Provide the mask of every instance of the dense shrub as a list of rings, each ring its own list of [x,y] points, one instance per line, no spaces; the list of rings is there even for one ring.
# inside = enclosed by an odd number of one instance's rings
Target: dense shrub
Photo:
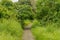
[[[6,39],[8,40],[8,39],[11,39],[11,40],[21,40],[22,33],[23,32],[20,23],[17,22],[16,20],[12,19],[7,20],[7,19],[2,19],[0,20],[0,34],[1,34],[0,37],[3,37],[4,40],[6,40]],[[1,40],[3,39],[1,38]],[[6,36],[6,39],[5,39]],[[7,35],[9,35],[7,36]],[[9,38],[9,37],[11,37]],[[12,39],[11,38],[12,38]]]
[[[10,1],[9,1],[5,0],[7,1],[2,1],[0,4],[0,39],[3,40],[22,40],[21,36],[22,38],[22,33],[23,31],[21,27],[20,22],[18,22],[17,17],[16,18],[17,13],[15,9],[14,10],[15,7],[14,6],[15,4]]]
[[[58,17],[60,14],[59,15],[60,10],[60,6],[59,8],[60,3],[54,0],[48,0],[42,1],[38,0],[37,3],[37,12],[36,17],[37,19],[42,20],[45,22],[49,21],[54,22],[60,21],[58,19],[60,18]]]

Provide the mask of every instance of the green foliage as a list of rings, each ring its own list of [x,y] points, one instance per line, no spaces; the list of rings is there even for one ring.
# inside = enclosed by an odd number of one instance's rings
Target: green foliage
[[[13,40],[21,40],[22,33],[22,29],[21,26],[16,20],[12,19],[6,20],[8,19],[1,19],[0,22],[0,33],[1,35],[0,36],[1,40],[4,40],[2,39],[6,40],[10,39]],[[2,36],[3,38],[4,39],[1,38]],[[7,37],[7,35],[8,35],[8,36]],[[10,37],[11,38],[9,38],[9,37]],[[5,38],[6,38],[7,39],[5,39]]]
[[[17,12],[14,11],[17,11],[13,8],[15,8],[13,3],[10,1],[3,1],[0,5],[0,14],[2,18],[8,18],[6,19],[11,18],[16,18]]]
[[[21,19],[25,19],[23,20],[28,19],[33,19],[34,18],[33,13],[31,6],[25,4],[23,5],[18,6],[17,10],[18,12],[18,13],[17,17]]]
[[[58,0],[38,0],[37,3],[36,8],[37,6],[37,10],[36,15],[35,15],[37,20],[34,20],[32,27],[32,32],[34,35],[36,39],[37,40],[60,40],[60,31],[59,33],[60,29],[60,24],[59,26],[60,22],[60,2],[59,4],[60,1]],[[58,1],[59,1],[59,2],[58,3]]]
[[[57,23],[53,23],[49,22],[46,26],[40,26],[39,24],[35,23],[33,23],[34,27],[35,28],[31,28],[33,29],[31,30],[36,40],[60,40],[60,31],[59,33],[60,29],[60,26],[57,25]],[[39,22],[38,21],[38,23],[39,23]],[[34,26],[34,24],[35,24],[35,25]],[[36,24],[37,24],[37,25],[36,26]]]
[[[47,33],[46,28],[40,27],[41,28],[37,28],[33,29],[33,32],[35,36],[36,40],[60,40],[60,35],[59,37],[60,33],[58,30],[53,32],[54,33],[48,32]],[[58,31],[58,32],[57,33],[57,31]]]
[[[37,3],[37,11],[36,18],[40,20],[43,20],[45,22],[52,21],[53,22],[60,21],[58,20],[59,18],[58,15],[60,15],[59,13],[60,11],[60,6],[59,8],[60,4],[60,3],[55,0],[46,0],[42,1],[38,0]],[[58,19],[56,19],[57,17]]]
[[[60,24],[59,26],[60,22],[60,1],[58,0],[37,0],[36,3],[36,10],[35,8],[36,12],[35,14],[34,11],[29,0],[22,0],[18,2],[14,3],[10,0],[2,0],[0,3],[0,35],[1,33],[0,38],[2,40],[21,40],[22,32],[23,32],[21,27],[26,26],[24,25],[29,25],[30,23],[34,24],[32,26],[32,33],[35,35],[36,39],[37,40],[60,40],[60,34],[59,30]]]
[[[14,8],[16,7],[14,6],[15,4],[10,1],[4,0],[0,3],[0,39],[3,40],[22,40],[21,36],[22,38],[22,31],[23,33],[20,23],[18,21],[16,16],[17,14],[16,10]]]
[[[30,5],[30,0],[19,0],[18,4],[19,3],[20,5],[27,4],[25,5]]]

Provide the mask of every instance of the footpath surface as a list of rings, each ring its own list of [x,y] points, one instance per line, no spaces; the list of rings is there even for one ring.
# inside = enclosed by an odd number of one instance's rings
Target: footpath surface
[[[25,28],[22,39],[25,40],[35,40],[33,35],[32,34],[31,29],[30,31],[30,27],[26,27],[28,28]],[[31,26],[30,24],[29,26]]]

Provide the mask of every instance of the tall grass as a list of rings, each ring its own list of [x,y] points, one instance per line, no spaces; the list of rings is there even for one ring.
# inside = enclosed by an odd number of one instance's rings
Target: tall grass
[[[19,22],[13,19],[7,19],[9,20],[5,19],[0,19],[0,40],[23,40],[21,39],[22,35],[22,31],[23,31],[21,27],[20,23],[17,23]]]
[[[53,23],[51,22],[50,24],[50,22],[45,25],[46,26],[41,26],[38,24],[37,26],[37,23],[40,23],[37,21],[36,23],[36,19],[34,24],[33,22],[33,27],[32,25],[33,29],[32,27],[32,32],[36,39],[37,40],[60,40],[60,28],[58,24],[57,23]]]

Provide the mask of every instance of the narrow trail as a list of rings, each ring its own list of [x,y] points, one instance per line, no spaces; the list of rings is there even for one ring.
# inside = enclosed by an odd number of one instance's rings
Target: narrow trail
[[[27,26],[24,30],[23,36],[22,39],[25,40],[34,40],[34,35],[33,37],[32,33],[30,29],[32,25],[31,24]]]

